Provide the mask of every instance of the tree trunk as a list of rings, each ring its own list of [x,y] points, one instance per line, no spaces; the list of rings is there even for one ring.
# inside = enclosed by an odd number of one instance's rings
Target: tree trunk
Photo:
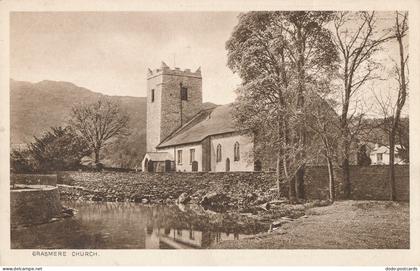
[[[296,203],[297,200],[296,195],[296,191],[295,184],[296,186],[295,176],[289,176],[289,200],[291,204]]]
[[[346,58],[345,61],[344,87],[344,98],[342,110],[340,118],[340,123],[341,135],[343,139],[342,144],[343,158],[342,161],[342,175],[344,198],[349,200],[351,197],[351,189],[350,168],[349,164],[350,148],[349,131],[347,114],[349,109],[351,88],[351,84],[353,71],[351,69],[349,72],[348,62],[348,58]]]
[[[276,170],[276,180],[277,188],[278,198],[280,198],[281,194],[281,183],[280,185],[281,177],[281,173],[280,175],[281,169],[281,155],[279,150],[277,153]]]
[[[395,157],[395,138],[399,123],[401,112],[406,100],[407,94],[407,85],[405,71],[405,65],[404,48],[402,40],[405,34],[406,29],[405,20],[407,15],[405,13],[403,21],[401,26],[399,23],[399,16],[397,13],[396,22],[397,30],[396,34],[396,38],[398,42],[399,46],[400,62],[399,76],[400,80],[397,103],[395,115],[392,122],[392,127],[389,135],[390,153],[389,165],[389,169],[390,177],[389,175],[390,189],[390,201],[396,201],[395,188],[395,167],[394,163]]]
[[[94,150],[95,156],[95,164],[98,164],[100,161],[100,149],[96,149]]]
[[[395,129],[394,131],[395,126],[393,126],[389,137],[390,147],[389,167],[389,175],[390,195],[390,199],[391,201],[395,201],[396,200],[395,193],[395,168],[394,164],[395,146]]]
[[[334,176],[333,165],[331,159],[327,157],[327,162],[329,178],[329,198],[331,202],[334,202],[335,200],[335,183]]]
[[[343,113],[341,121],[341,127],[343,135],[341,136],[344,138],[342,144],[343,155],[342,162],[342,175],[344,198],[347,199],[351,199],[351,189],[350,168],[350,163],[349,159],[350,155],[350,140],[348,139],[347,122],[347,113]]]
[[[350,169],[349,160],[346,156],[344,159],[343,157],[342,165],[343,183],[343,190],[345,199],[351,199],[351,188],[350,173]]]
[[[297,198],[300,199],[304,199],[305,197],[304,181],[305,169],[305,165],[302,165],[298,170],[296,173],[296,190]]]
[[[305,91],[305,72],[304,68],[305,62],[305,38],[302,33],[302,29],[299,25],[296,30],[297,36],[297,45],[298,57],[296,65],[297,72],[298,78],[298,86],[297,107],[298,111],[303,109],[305,101],[304,97]],[[298,199],[305,199],[304,182],[305,166],[303,165],[296,171],[295,178],[295,183],[296,195]],[[299,125],[297,133],[298,143],[299,143],[298,147],[303,149],[297,154],[298,160],[303,160],[307,157],[305,151],[306,140],[304,119],[301,119],[300,125]]]

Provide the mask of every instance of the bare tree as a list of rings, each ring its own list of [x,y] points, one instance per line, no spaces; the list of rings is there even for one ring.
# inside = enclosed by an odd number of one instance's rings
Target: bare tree
[[[394,66],[394,73],[397,83],[397,97],[395,102],[394,99],[395,95],[390,94],[375,96],[378,102],[381,112],[383,116],[382,127],[388,136],[390,157],[389,164],[389,174],[390,196],[390,200],[394,201],[396,200],[395,189],[395,161],[396,139],[400,132],[401,113],[406,101],[408,94],[408,71],[407,67],[408,63],[408,56],[405,52],[403,39],[408,33],[408,12],[402,13],[397,11],[395,14],[395,23],[393,30],[394,37],[397,42],[399,51],[399,61]]]
[[[325,158],[328,170],[329,198],[332,203],[335,199],[335,186],[334,165],[337,160],[337,149],[339,138],[339,124],[336,117],[336,113],[334,110],[335,101],[327,98],[327,95],[320,97],[317,95],[313,95],[312,99],[309,100],[306,109],[306,114],[309,121],[307,126],[319,140],[319,151],[324,158]]]
[[[95,155],[95,163],[100,163],[100,151],[105,145],[111,142],[113,138],[120,136],[128,135],[128,126],[129,116],[123,112],[118,104],[106,98],[102,98],[95,102],[90,104],[81,104],[73,107],[72,110],[70,123],[86,140],[89,144],[89,146]]]
[[[407,35],[408,31],[408,13],[406,12],[402,14],[396,11],[395,26],[395,37],[398,43],[399,49],[399,53],[400,61],[399,66],[397,65],[395,66],[396,76],[398,83],[398,95],[396,105],[396,109],[392,124],[392,127],[390,135],[390,185],[391,188],[390,193],[390,198],[392,201],[396,201],[395,188],[395,169],[394,165],[395,151],[395,140],[399,125],[401,114],[402,109],[406,101],[408,93],[408,77],[406,73],[408,61],[408,54],[405,55],[404,49],[403,38]]]
[[[340,79],[342,82],[342,96],[340,122],[340,126],[342,137],[342,163],[344,190],[345,197],[350,199],[351,195],[350,164],[350,149],[352,141],[355,137],[351,129],[351,123],[362,123],[363,114],[350,113],[351,108],[350,105],[354,99],[355,93],[359,91],[366,82],[376,78],[374,71],[380,66],[374,60],[373,55],[380,50],[383,43],[391,38],[388,32],[383,33],[379,33],[376,24],[375,12],[359,12],[355,13],[349,12],[338,12],[334,21],[335,39],[335,43],[340,52],[341,57],[340,74]],[[360,22],[354,28],[349,27],[356,24],[355,22]],[[359,116],[359,120],[353,121],[355,116]]]

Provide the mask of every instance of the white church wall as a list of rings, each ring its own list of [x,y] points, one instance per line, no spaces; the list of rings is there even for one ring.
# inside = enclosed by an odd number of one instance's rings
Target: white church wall
[[[226,160],[229,159],[230,167],[230,171],[254,171],[253,159],[252,155],[254,146],[252,137],[246,135],[232,134],[229,135],[220,135],[211,137],[211,167],[213,172],[222,172],[226,171]],[[239,161],[234,161],[234,146],[235,142],[239,142],[240,157]],[[220,163],[216,161],[216,151],[219,144],[221,145],[222,149],[222,155]]]
[[[156,77],[148,78],[147,85],[147,128],[146,140],[147,144],[147,152],[156,152],[156,146],[160,143],[161,125],[162,97],[162,77]],[[152,100],[152,89],[154,93],[153,102]]]
[[[191,172],[192,170],[192,164],[190,160],[190,149],[194,149],[195,152],[194,157],[194,161],[197,161],[198,165],[198,171],[202,171],[202,148],[201,144],[189,144],[187,145],[177,146],[173,148],[172,149],[175,155],[175,161],[176,171],[182,171]],[[182,159],[180,164],[178,158],[179,153],[178,150],[182,151]]]

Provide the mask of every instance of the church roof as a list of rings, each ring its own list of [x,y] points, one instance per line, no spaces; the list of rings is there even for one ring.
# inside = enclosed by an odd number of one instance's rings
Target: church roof
[[[210,109],[204,110],[197,114],[193,119],[177,130],[167,138],[162,141],[157,147],[160,148],[191,143],[196,143],[200,142],[210,135],[220,134],[238,131],[233,122],[232,110],[233,108],[232,104],[228,104],[215,107]]]

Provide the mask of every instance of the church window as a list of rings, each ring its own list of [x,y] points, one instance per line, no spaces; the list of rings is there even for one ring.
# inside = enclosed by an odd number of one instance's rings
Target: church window
[[[186,87],[181,86],[181,100],[183,100],[187,101],[188,99],[188,88]]]
[[[217,145],[216,158],[216,162],[221,162],[222,158],[222,148],[220,144]]]
[[[195,160],[195,149],[190,149],[190,164],[192,164]]]
[[[235,142],[234,147],[234,161],[239,161],[240,159],[240,154],[239,143],[237,142]]]
[[[178,154],[177,156],[178,160],[177,158],[177,164],[180,164],[178,165],[182,164],[182,150],[178,150],[177,153]]]
[[[153,88],[151,91],[151,102],[154,102],[155,98],[155,91]]]

